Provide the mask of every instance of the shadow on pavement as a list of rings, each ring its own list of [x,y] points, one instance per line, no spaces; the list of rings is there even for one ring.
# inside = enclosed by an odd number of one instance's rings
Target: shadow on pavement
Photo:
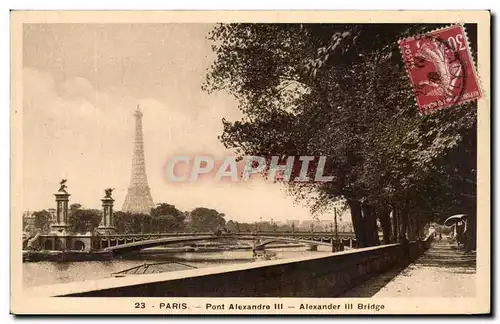
[[[447,242],[438,242],[422,256],[415,261],[415,265],[434,267],[455,268],[449,270],[457,270],[470,269],[475,271],[476,267],[476,253],[468,253],[458,248],[458,247]]]
[[[389,282],[394,278],[399,275],[408,275],[404,273],[407,272],[408,266],[398,266],[375,277],[370,279],[359,285],[342,294],[339,298],[352,298],[367,297],[371,297],[377,293],[381,289]]]
[[[338,297],[347,298],[372,297],[397,276],[411,277],[411,273],[423,267],[430,268],[437,268],[453,274],[472,274],[476,272],[476,254],[463,251],[456,246],[448,242],[439,241],[432,244],[434,245],[413,263],[407,266],[399,266],[368,280],[354,288],[346,292]]]

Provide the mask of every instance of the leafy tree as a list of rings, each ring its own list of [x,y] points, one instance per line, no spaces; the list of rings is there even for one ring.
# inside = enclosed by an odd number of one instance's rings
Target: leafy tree
[[[82,233],[93,232],[99,225],[102,219],[102,211],[95,209],[84,209],[79,203],[75,203],[70,205],[68,216],[68,222],[70,226],[70,231],[74,233]]]
[[[326,24],[223,24],[215,27],[209,37],[213,40],[216,59],[202,88],[208,91],[226,90],[236,98],[244,115],[243,120],[231,122],[223,119],[224,130],[220,138],[226,147],[235,149],[239,155],[282,156],[300,155],[327,156],[326,174],[332,174],[335,180],[325,183],[290,183],[290,191],[300,199],[312,201],[313,210],[318,211],[343,198],[351,210],[352,221],[359,247],[379,244],[377,218],[382,228],[385,242],[417,238],[425,223],[454,206],[474,213],[475,200],[460,199],[465,183],[469,183],[466,194],[473,195],[475,191],[475,180],[470,178],[475,170],[475,153],[476,111],[474,104],[467,104],[436,112],[427,116],[418,116],[413,94],[398,47],[398,39],[434,29],[439,25],[362,24],[356,25]],[[458,168],[461,172],[459,177],[454,176],[457,159],[468,161]],[[467,27],[473,43],[475,39],[474,25]]]
[[[191,218],[191,222],[190,226],[192,231],[197,232],[204,232],[215,231],[223,228],[226,222],[224,218],[225,215],[215,210],[202,207],[198,207],[193,210],[190,214]]]
[[[116,229],[118,233],[132,234],[143,233],[152,233],[152,227],[151,216],[146,214],[125,212],[118,211],[114,213],[114,222]]]
[[[24,227],[24,231],[22,231],[28,235],[28,237],[32,237],[32,236],[36,235],[37,232],[40,232],[40,229],[38,229],[33,225],[29,224]]]
[[[50,226],[51,222],[52,222],[50,213],[46,210],[45,209],[43,210],[34,212],[33,214],[34,218],[34,226],[39,229],[40,229],[42,233],[48,233],[50,230]]]
[[[246,223],[235,222],[236,231],[239,232],[252,232],[253,230],[252,224]]]
[[[78,203],[74,203],[69,206],[69,212],[70,214],[75,211],[82,209],[82,205]]]
[[[160,231],[173,232],[177,232],[185,230],[185,221],[186,215],[172,205],[166,203],[162,203],[151,209],[151,217],[156,225],[157,224],[156,228]]]
[[[151,215],[117,211],[114,215],[114,222],[118,233],[152,233],[175,232],[183,231],[185,227],[184,221],[186,216],[186,214],[180,211],[173,206],[165,203],[161,203],[151,210]]]
[[[140,233],[133,227],[134,223],[134,216],[131,212],[127,212],[118,211],[114,213],[114,224],[118,233]]]
[[[226,223],[225,227],[228,231],[233,232],[239,232],[239,228],[238,223],[233,221],[234,220],[230,220]]]

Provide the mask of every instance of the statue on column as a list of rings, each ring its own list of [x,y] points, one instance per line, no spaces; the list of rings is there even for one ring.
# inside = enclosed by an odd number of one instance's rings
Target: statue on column
[[[63,236],[67,234],[69,228],[68,219],[68,203],[70,194],[66,190],[67,186],[66,185],[67,179],[62,179],[59,183],[60,187],[58,191],[54,194],[56,202],[56,206],[55,221],[51,225],[52,232]]]
[[[114,233],[115,229],[113,225],[113,206],[114,200],[112,197],[112,193],[115,188],[108,188],[104,190],[106,195],[101,199],[102,203],[103,211],[101,223],[97,229],[101,235],[110,235]]]
[[[107,188],[109,189],[105,189],[105,198],[112,198],[111,196],[112,194],[112,190],[113,192],[114,188]]]
[[[65,189],[68,187],[66,185],[67,179],[62,179],[59,184],[60,184],[60,188],[59,188],[58,192],[62,192],[67,193]]]

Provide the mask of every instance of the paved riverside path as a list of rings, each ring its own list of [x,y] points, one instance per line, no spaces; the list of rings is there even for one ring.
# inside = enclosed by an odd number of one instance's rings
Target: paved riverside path
[[[405,268],[396,268],[369,280],[345,293],[340,297],[471,297],[475,296],[476,286],[476,253],[467,253],[457,248],[456,244],[451,244],[443,241],[434,241],[430,248],[412,264]]]

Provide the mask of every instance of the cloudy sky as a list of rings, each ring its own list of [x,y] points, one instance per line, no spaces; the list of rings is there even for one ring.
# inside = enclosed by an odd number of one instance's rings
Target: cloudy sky
[[[54,206],[53,195],[61,178],[67,178],[71,202],[78,202],[89,208],[99,208],[104,188],[113,187],[117,210],[121,208],[129,184],[134,132],[134,110],[138,103],[144,112],[143,123],[147,173],[154,201],[172,203],[182,210],[190,210],[199,206],[214,208],[227,214],[228,218],[240,221],[252,221],[260,218],[280,220],[312,218],[307,207],[295,204],[293,197],[288,197],[278,185],[255,180],[245,183],[216,182],[208,180],[195,183],[172,184],[167,181],[163,172],[166,161],[174,155],[206,154],[218,158],[231,154],[216,138],[222,132],[221,118],[237,119],[241,116],[234,99],[225,93],[207,94],[200,89],[207,69],[214,60],[207,34],[213,26],[206,24],[24,24],[23,49],[24,74],[23,79],[24,209],[35,210]]]

